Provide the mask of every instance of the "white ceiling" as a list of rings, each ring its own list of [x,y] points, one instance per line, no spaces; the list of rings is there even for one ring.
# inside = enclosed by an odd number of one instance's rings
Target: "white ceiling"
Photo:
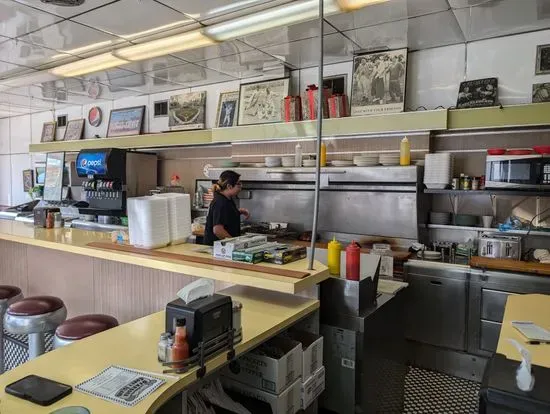
[[[51,67],[122,46],[197,28],[291,1],[281,0],[87,0],[79,7],[64,7],[45,4],[38,0],[0,0],[0,85],[8,79]],[[111,99],[254,77],[263,74],[264,68],[285,65],[292,69],[315,66],[318,58],[316,21],[272,30],[217,45],[135,63],[73,79],[66,79],[3,90],[0,94],[0,111],[3,117],[8,113],[14,115],[93,102],[86,91],[90,81],[98,81],[101,91],[99,99]],[[350,60],[355,52],[384,47],[417,50],[530,31],[550,28],[550,0],[391,0],[350,13],[330,16],[325,21],[325,64]]]

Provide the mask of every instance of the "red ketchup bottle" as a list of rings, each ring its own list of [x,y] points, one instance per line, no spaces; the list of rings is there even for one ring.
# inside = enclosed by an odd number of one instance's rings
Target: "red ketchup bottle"
[[[356,242],[352,241],[346,249],[346,279],[351,280],[360,281],[360,248]]]

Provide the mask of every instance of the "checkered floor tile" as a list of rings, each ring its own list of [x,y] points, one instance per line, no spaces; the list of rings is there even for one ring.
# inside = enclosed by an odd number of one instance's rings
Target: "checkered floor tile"
[[[474,382],[432,371],[411,367],[406,377],[405,388],[404,414],[478,414],[478,402],[479,384]]]

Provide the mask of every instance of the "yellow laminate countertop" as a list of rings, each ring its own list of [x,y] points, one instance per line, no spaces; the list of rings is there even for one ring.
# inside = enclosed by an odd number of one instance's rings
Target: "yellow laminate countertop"
[[[524,336],[512,326],[511,321],[530,321],[535,323],[545,329],[550,330],[550,295],[536,294],[526,294],[524,295],[510,295],[507,299],[504,316],[498,343],[497,352],[504,355],[511,360],[521,361],[521,357],[516,348],[512,345],[508,339],[515,339],[527,349],[531,352],[533,364],[550,368],[550,345],[545,344],[537,345],[527,344]]]
[[[195,368],[182,375],[170,374],[178,378],[167,379],[165,384],[141,402],[131,408],[122,407],[110,402],[73,390],[71,395],[48,407],[43,407],[4,393],[5,386],[30,374],[34,374],[74,386],[94,376],[110,365],[119,365],[124,367],[156,373],[162,373],[163,368],[157,360],[157,345],[160,334],[165,329],[165,312],[161,311],[85,339],[63,348],[55,350],[22,365],[0,376],[0,413],[5,414],[30,414],[49,413],[56,409],[71,406],[85,406],[93,414],[111,414],[117,412],[123,412],[128,414],[153,413],[168,400],[197,381]],[[296,296],[241,286],[234,286],[219,292],[231,296],[242,303],[242,329],[243,339],[235,348],[237,355],[247,352],[271,337],[287,328],[319,308],[319,301]],[[207,362],[207,374],[227,363],[225,352]]]
[[[262,266],[274,267],[292,270],[309,272],[310,276],[300,279],[224,267],[215,265],[201,264],[148,256],[118,251],[111,251],[89,247],[88,243],[97,241],[110,242],[110,233],[65,228],[51,229],[39,228],[27,223],[0,219],[0,240],[4,240],[98,258],[197,277],[202,277],[242,285],[289,293],[297,293],[321,282],[330,276],[327,266],[315,261],[314,270],[307,270],[308,264],[307,259],[300,260],[283,266],[267,263],[261,263]],[[182,244],[163,248],[157,250],[174,253],[210,257],[205,253],[196,252],[203,246],[193,244]]]

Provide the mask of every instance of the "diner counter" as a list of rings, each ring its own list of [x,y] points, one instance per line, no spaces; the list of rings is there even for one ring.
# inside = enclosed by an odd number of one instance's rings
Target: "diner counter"
[[[166,383],[140,403],[131,408],[118,407],[114,403],[103,400],[75,390],[69,396],[50,406],[43,407],[4,393],[5,386],[29,374],[34,374],[74,386],[94,376],[110,365],[114,365],[161,374],[163,368],[157,360],[157,344],[160,333],[164,331],[165,323],[165,312],[161,311],[85,339],[63,348],[55,350],[22,365],[0,376],[0,410],[2,414],[21,413],[29,414],[48,413],[63,407],[74,406],[84,406],[94,414],[109,414],[122,411],[129,414],[140,413],[153,413],[175,395],[197,382],[196,367],[184,374],[164,378]],[[319,309],[319,301],[281,293],[240,286],[234,286],[219,292],[243,303],[242,318],[243,340],[234,347],[237,355],[245,353]],[[227,364],[226,352],[213,358],[207,362],[207,374]]]
[[[87,245],[91,242],[110,242],[110,234],[85,230],[64,228],[52,229],[37,228],[29,224],[6,220],[0,220],[0,240],[13,242],[101,259],[196,277],[203,277],[225,282],[294,294],[305,290],[317,284],[330,277],[326,266],[318,262],[314,262],[314,270],[307,270],[309,262],[305,259],[282,266],[262,262],[261,266],[280,268],[311,273],[310,275],[301,279],[231,268],[215,265],[194,263],[164,258],[143,256],[139,254],[93,248]],[[159,251],[196,256],[211,257],[209,254],[196,252],[201,247],[194,244],[182,244],[159,249]]]

